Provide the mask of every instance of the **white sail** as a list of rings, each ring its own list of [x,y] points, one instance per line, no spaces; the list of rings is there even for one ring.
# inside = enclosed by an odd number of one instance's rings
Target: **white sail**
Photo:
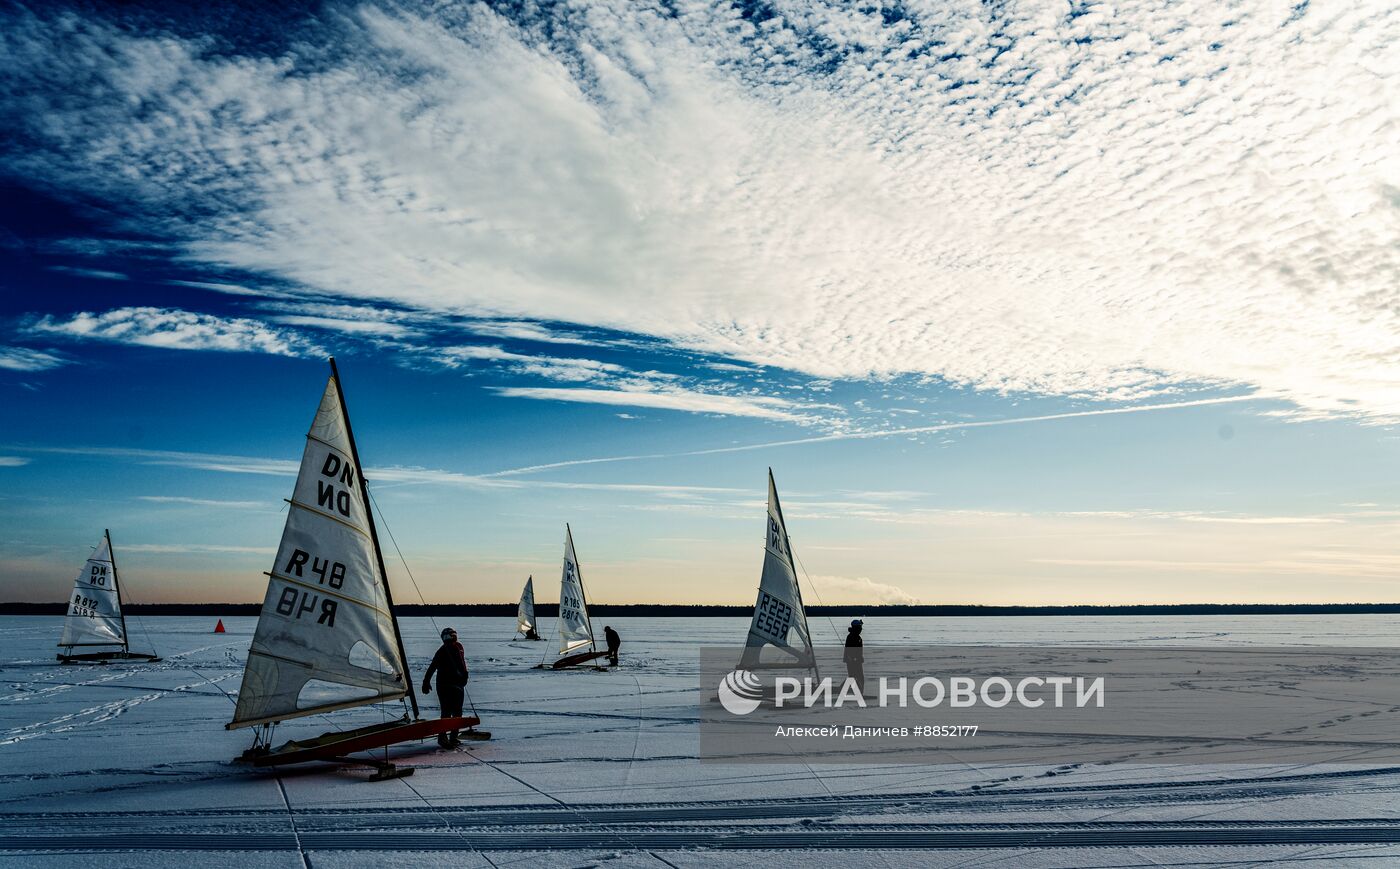
[[[281,541],[250,650],[231,729],[397,698],[406,695],[406,674],[368,520],[368,514],[336,380],[330,378],[309,433]]]
[[[109,537],[105,534],[75,582],[66,617],[59,647],[126,645],[115,566],[112,556]]]
[[[761,650],[765,645],[771,645],[787,653],[801,666],[813,666],[812,642],[793,562],[792,552],[771,470],[768,480],[768,501],[765,555],[755,611],[748,635],[741,666],[748,668],[758,664]]]
[[[566,654],[587,645],[592,645],[594,640],[591,624],[587,611],[581,574],[575,554],[570,530],[566,524],[566,535],[559,607],[560,655]]]
[[[535,629],[535,607],[532,577],[529,577],[524,587],[518,606],[517,619],[517,632],[523,634]]]

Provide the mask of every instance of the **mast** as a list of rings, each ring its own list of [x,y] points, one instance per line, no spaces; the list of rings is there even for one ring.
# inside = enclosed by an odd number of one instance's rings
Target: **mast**
[[[771,467],[768,467],[768,475],[774,495],[774,502],[783,531],[784,543],[790,567],[793,569],[794,587],[797,597],[797,604],[803,615],[804,623],[806,619],[805,604],[802,599],[801,584],[797,576],[797,563],[792,551],[786,524]],[[811,643],[810,628],[808,628],[808,650],[809,662],[816,678],[820,680],[820,674],[816,663],[815,652]]]
[[[129,653],[129,639],[124,616],[124,607],[122,603],[117,567],[109,529],[104,529],[104,535],[107,541],[109,550],[109,557],[112,561],[113,581],[113,586],[117,596],[119,617],[121,621],[123,653]]]
[[[390,614],[399,653],[404,669],[402,675],[415,719],[420,718],[419,709],[409,668],[409,664],[394,608],[390,587],[375,524],[363,466],[359,456],[351,422],[335,360],[332,355],[329,361],[340,407],[350,445],[352,458],[358,471],[367,522],[384,591],[387,609]]]
[[[591,624],[591,613],[588,609],[586,598],[585,586],[580,565],[577,557],[576,550],[572,543],[571,528],[566,521],[566,533],[569,543],[568,549],[574,556],[575,561],[574,566],[578,580],[581,600],[584,612],[587,613],[587,622],[590,638],[590,650],[596,652],[596,636]]]

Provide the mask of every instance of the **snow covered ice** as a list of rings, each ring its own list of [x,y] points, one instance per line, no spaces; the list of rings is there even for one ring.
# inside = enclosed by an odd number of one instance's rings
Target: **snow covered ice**
[[[494,738],[443,752],[431,741],[391,748],[391,758],[418,770],[411,778],[368,784],[366,768],[313,764],[272,773],[230,763],[251,742],[248,731],[227,731],[255,618],[223,618],[227,634],[214,634],[212,617],[129,617],[132,647],[155,646],[162,662],[60,665],[54,660],[61,618],[0,616],[0,857],[9,865],[381,866],[386,865],[629,865],[1058,866],[1208,865],[1286,860],[1400,862],[1400,827],[1393,810],[1400,769],[1345,766],[1149,766],[1112,763],[1056,766],[758,765],[701,764],[698,760],[698,647],[743,644],[748,618],[607,619],[625,638],[620,669],[557,672],[531,669],[555,649],[551,642],[511,641],[514,618],[401,619],[415,679],[438,643],[438,627],[457,628],[472,669],[469,700]],[[1391,616],[1323,616],[869,619],[865,630],[870,643],[959,643],[1225,645],[1394,645]],[[401,714],[395,703],[286,722],[275,741],[368,724]],[[421,697],[425,715],[436,715],[436,696]],[[826,620],[816,618],[813,633],[829,642]],[[541,634],[551,636],[553,619],[542,619]]]

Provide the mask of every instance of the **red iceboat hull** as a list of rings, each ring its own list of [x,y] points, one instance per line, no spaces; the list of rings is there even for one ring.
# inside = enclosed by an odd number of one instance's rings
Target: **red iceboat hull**
[[[348,755],[405,742],[425,739],[456,730],[469,729],[480,723],[480,718],[473,716],[413,720],[412,722],[398,721],[351,731],[327,733],[313,739],[289,742],[276,749],[260,753],[247,752],[239,759],[260,767],[276,766],[309,762],[342,760]]]

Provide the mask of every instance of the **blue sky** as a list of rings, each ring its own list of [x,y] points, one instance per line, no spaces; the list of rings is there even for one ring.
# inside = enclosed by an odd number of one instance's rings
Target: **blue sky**
[[[14,68],[0,96],[8,136],[0,153],[0,574],[8,600],[59,600],[102,528],[109,527],[135,600],[258,600],[302,441],[334,352],[376,499],[427,601],[510,601],[531,572],[545,601],[559,569],[564,522],[571,521],[591,600],[749,603],[761,560],[765,468],[772,466],[813,598],[829,602],[1082,603],[1396,600],[1396,347],[1395,149],[1384,146],[1396,80],[1380,61],[1400,24],[1384,3],[1329,13],[1289,5],[1239,9],[1035,4],[999,10],[957,3],[878,10],[804,3],[697,8],[595,3],[533,8],[333,4],[280,19],[143,7],[97,12],[54,5],[3,12],[0,41]],[[408,579],[390,546],[391,578]]]

